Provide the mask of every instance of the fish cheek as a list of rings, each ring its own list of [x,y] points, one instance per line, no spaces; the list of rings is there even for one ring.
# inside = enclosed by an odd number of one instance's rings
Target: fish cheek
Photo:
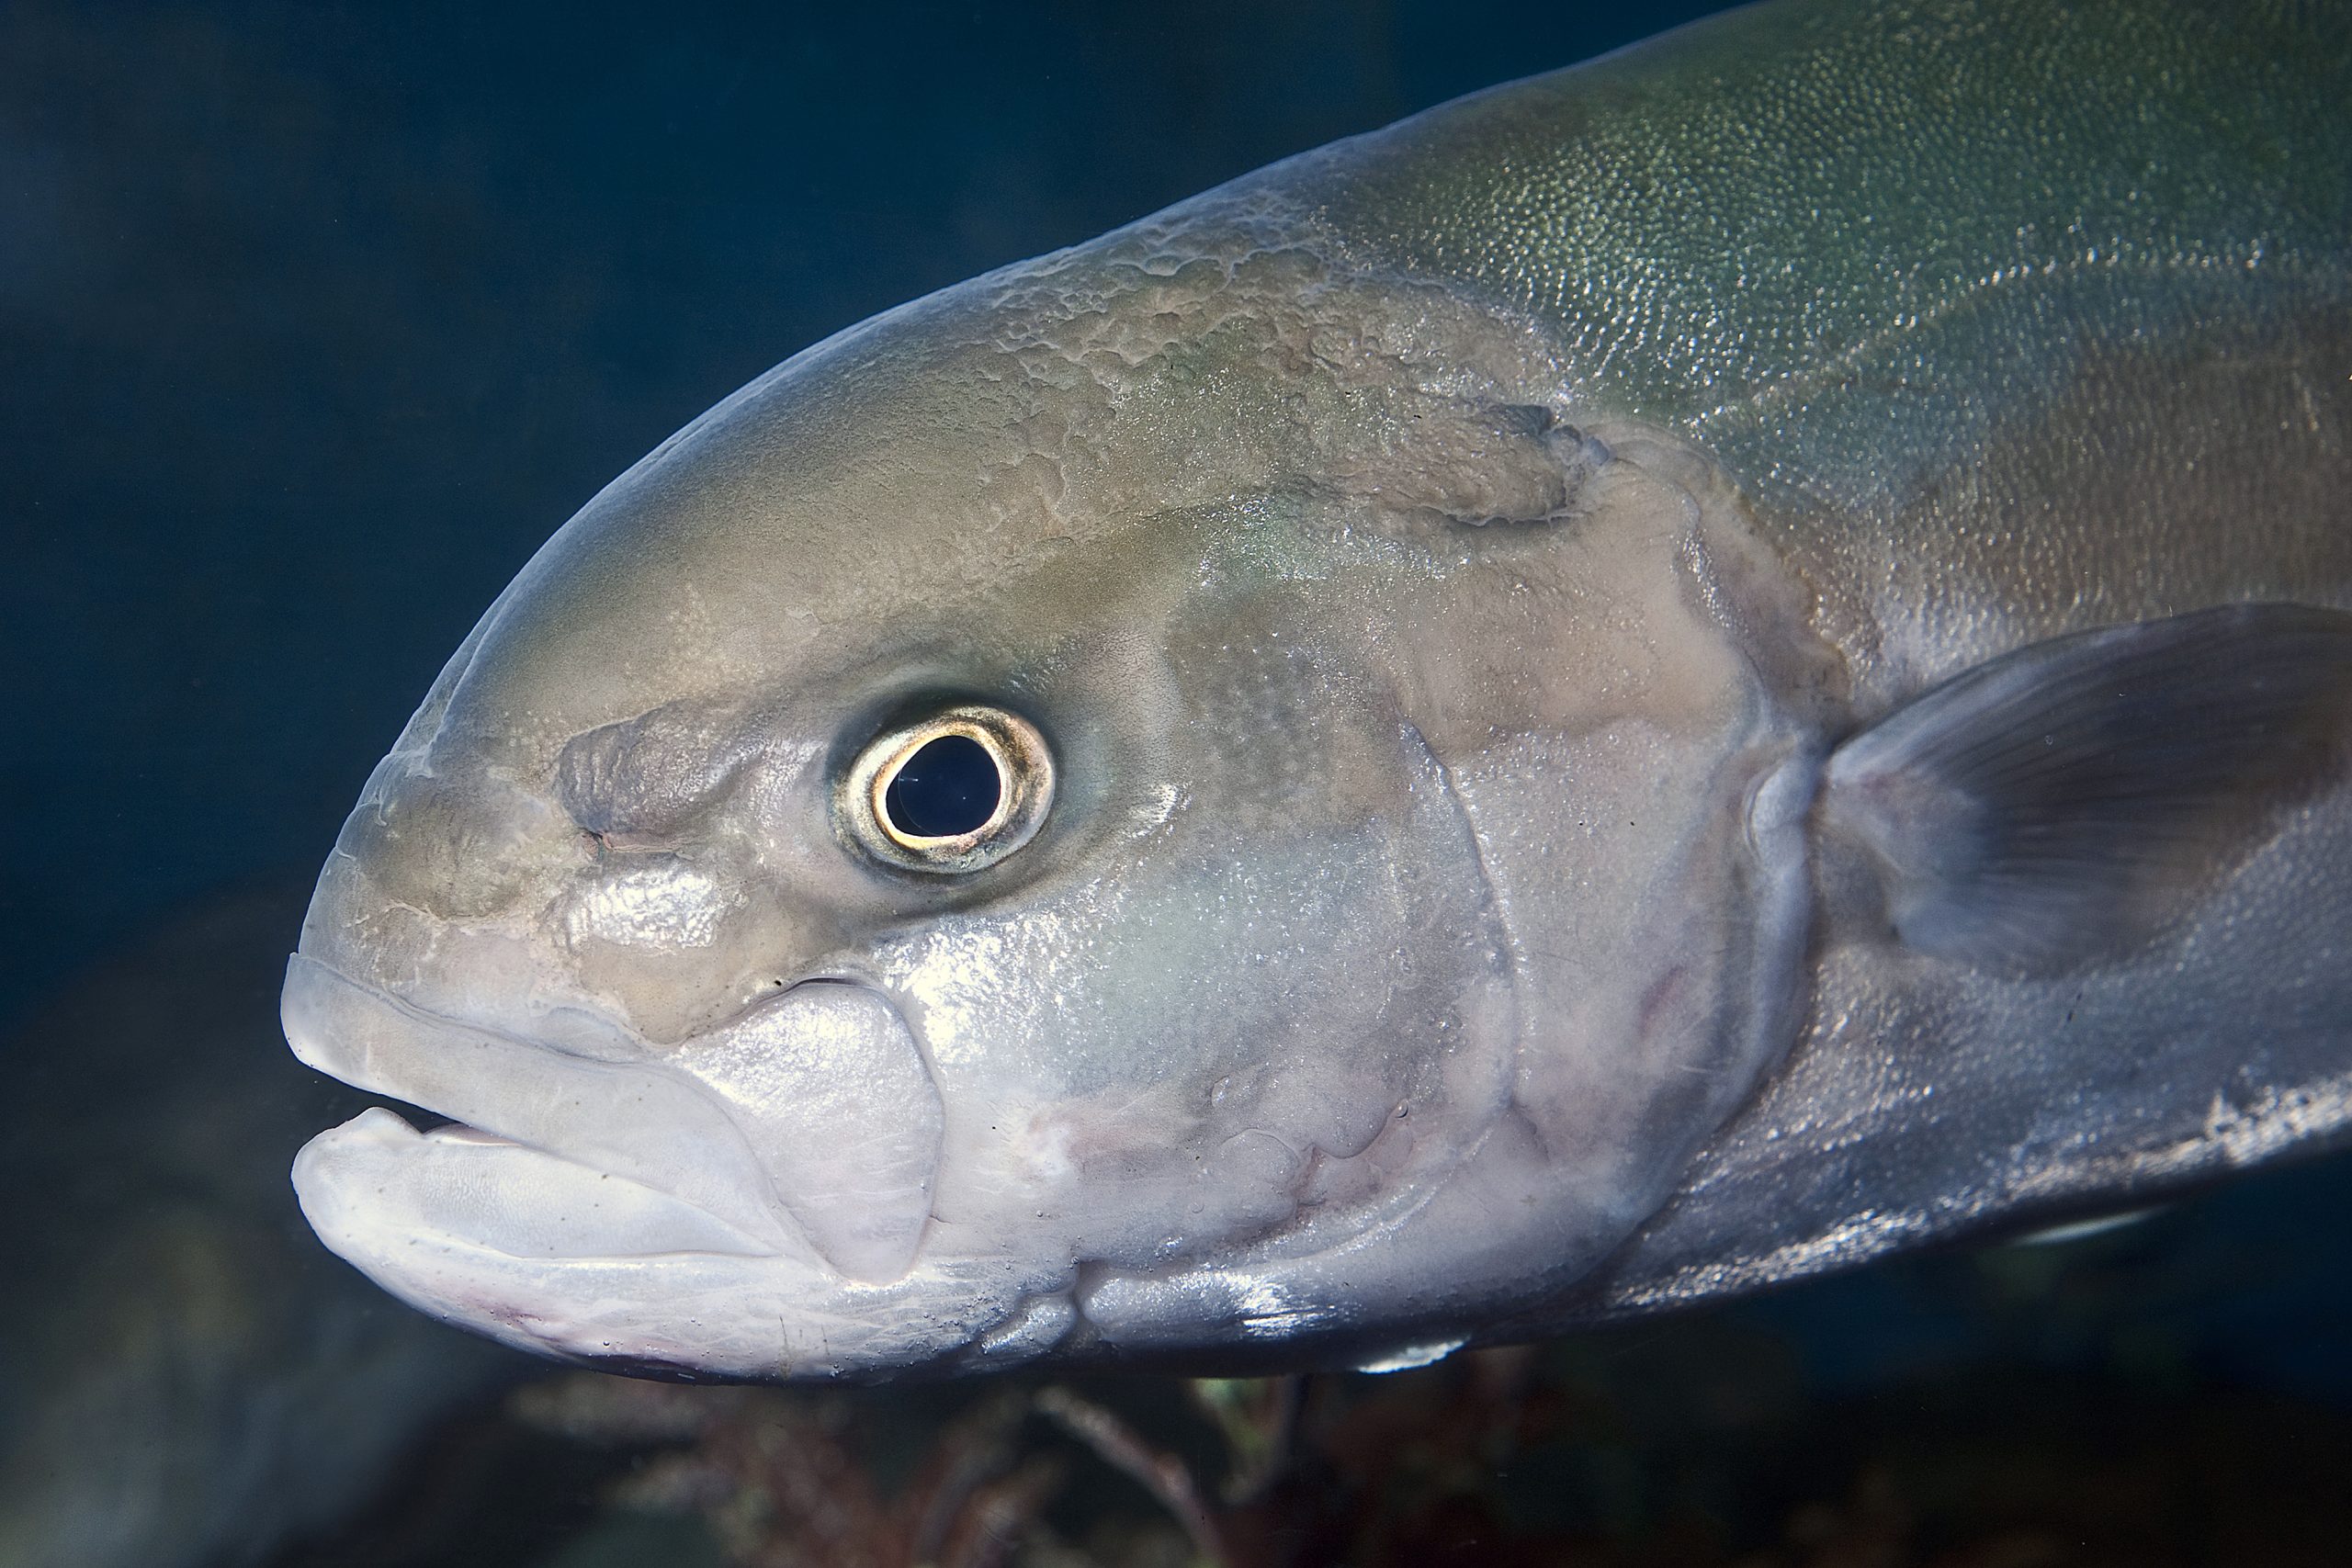
[[[943,919],[880,957],[888,982],[915,999],[948,1105],[947,1167],[936,1202],[944,1235],[1004,1235],[1021,1249],[1127,1267],[1157,1267],[1280,1232],[1341,1188],[1361,1200],[1378,1180],[1334,1180],[1333,1167],[1360,1162],[1401,1116],[1442,1137],[1457,1066],[1484,1049],[1491,1082],[1508,1077],[1508,1032],[1476,1041],[1460,1025],[1464,994],[1489,984],[1499,956],[1482,934],[1474,856],[1441,785],[1418,774],[1425,761],[1392,728],[1385,771],[1398,775],[1396,809],[1338,823],[1302,811],[1277,828],[1264,780],[1242,810],[1193,759],[1184,805],[1167,821],[1025,904]],[[1320,795],[1329,781],[1300,779],[1299,789]]]
[[[1467,1146],[1497,1109],[1509,1078],[1512,1032],[1487,998],[1508,988],[1507,944],[1487,901],[1467,819],[1385,671],[1351,639],[1346,593],[1256,578],[1216,592],[1120,602],[1119,634],[1023,682],[1025,707],[1052,739],[1067,785],[1039,839],[931,911],[911,908],[871,949],[876,979],[906,1000],[941,1084],[947,1117],[935,1211],[943,1235],[1046,1256],[1152,1268],[1282,1232],[1318,1207],[1376,1202],[1400,1145]]]
[[[1217,1160],[1234,1162],[1238,1179],[1270,1138],[1290,1152],[1294,1218],[1329,1232],[1366,1223],[1473,1148],[1507,1101],[1518,1044],[1511,1010],[1492,1005],[1510,991],[1508,943],[1481,873],[1474,839],[1442,771],[1409,728],[1386,727],[1393,739],[1383,767],[1398,796],[1378,812],[1304,833],[1279,857],[1255,851],[1260,866],[1289,890],[1290,942],[1264,966],[1265,986],[1255,992],[1264,1030],[1208,1089],[1205,1113]]]
[[[1475,836],[1448,775],[1411,716],[1380,637],[1364,634],[1364,585],[1340,571],[1314,582],[1279,582],[1173,630],[1170,657],[1190,709],[1188,821],[1197,868],[1194,920],[1221,944],[1222,1037],[1200,1039],[1190,1057],[1206,1161],[1233,1163],[1237,1179],[1262,1163],[1268,1139],[1290,1152],[1288,1176],[1301,1215],[1346,1190],[1366,1203],[1379,1198],[1384,1180],[1367,1171],[1418,1139],[1426,1156],[1474,1143],[1498,1111],[1516,1043],[1490,998],[1509,992],[1509,940],[1489,895]]]

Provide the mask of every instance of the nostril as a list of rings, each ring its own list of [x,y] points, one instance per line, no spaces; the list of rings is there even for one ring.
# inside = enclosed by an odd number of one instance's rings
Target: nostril
[[[723,724],[693,705],[673,704],[574,736],[558,755],[553,790],[563,809],[581,829],[596,837],[644,847],[673,836],[724,792],[754,750],[737,726]]]

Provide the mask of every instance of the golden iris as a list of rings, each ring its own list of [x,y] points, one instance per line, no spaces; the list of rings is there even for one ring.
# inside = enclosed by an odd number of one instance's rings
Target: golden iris
[[[991,863],[1029,842],[1042,824],[1054,793],[1054,762],[1044,738],[1030,722],[1004,709],[984,705],[958,705],[882,732],[863,749],[836,792],[836,811],[849,837],[879,860],[907,869],[940,873],[969,873]]]

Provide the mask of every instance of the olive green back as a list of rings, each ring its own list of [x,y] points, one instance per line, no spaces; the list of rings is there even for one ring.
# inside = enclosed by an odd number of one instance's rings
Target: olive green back
[[[1368,264],[1442,279],[1535,317],[1560,338],[1571,405],[1658,421],[1695,438],[1734,470],[1777,541],[1822,592],[1824,629],[1856,660],[1865,704],[2034,636],[2252,596],[2345,601],[2352,563],[2352,6],[1835,1],[1758,6],[1578,69],[1475,96],[1312,160],[1299,186]]]

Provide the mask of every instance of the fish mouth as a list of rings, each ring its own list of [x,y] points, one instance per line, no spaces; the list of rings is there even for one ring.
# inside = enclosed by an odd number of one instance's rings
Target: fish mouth
[[[330,1076],[453,1119],[453,1125],[421,1133],[390,1111],[377,1108],[310,1141],[296,1160],[292,1179],[306,1215],[329,1247],[410,1300],[442,1295],[427,1280],[464,1255],[478,1274],[584,1264],[649,1266],[661,1259],[761,1259],[834,1287],[888,1284],[912,1269],[928,1226],[944,1131],[944,1104],[923,1053],[895,1004],[876,987],[817,978],[782,989],[719,1027],[661,1052],[611,1058],[424,1010],[300,953],[289,960],[280,1014],[296,1056]]]

